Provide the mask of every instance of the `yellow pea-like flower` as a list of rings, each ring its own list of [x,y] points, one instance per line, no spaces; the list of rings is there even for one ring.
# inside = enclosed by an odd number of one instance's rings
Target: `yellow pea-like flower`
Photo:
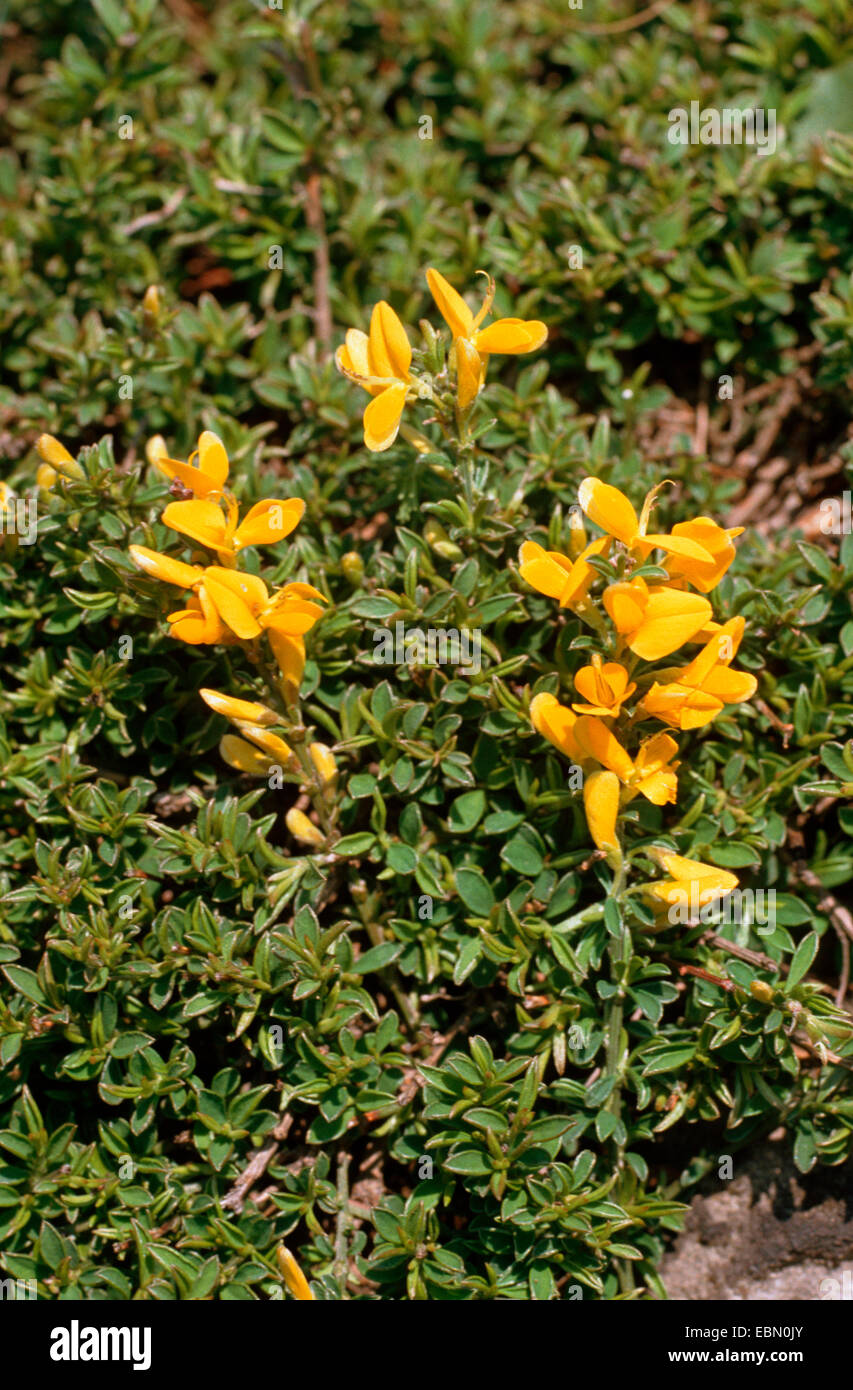
[[[487,275],[488,287],[483,303],[476,316],[459,294],[440,272],[430,267],[427,271],[427,281],[433,298],[453,337],[457,379],[457,399],[461,409],[469,406],[484,385],[488,358],[493,353],[514,355],[525,354],[541,347],[548,338],[547,326],[539,321],[525,321],[518,318],[498,319],[484,328],[479,327],[491,310],[495,291],[494,282]]]
[[[622,704],[636,691],[636,684],[629,681],[628,672],[622,664],[617,662],[603,663],[600,655],[596,653],[592,658],[592,664],[581,668],[574,677],[575,687],[588,703],[572,705],[575,713],[583,715],[597,715],[603,717],[616,717],[620,713]]]
[[[54,485],[58,473],[68,478],[81,479],[85,477],[84,471],[61,442],[51,435],[43,433],[36,442],[36,450],[43,463],[37,470],[36,480],[39,488],[46,491]]]
[[[338,769],[332,751],[325,745],[318,742],[309,744],[309,755],[320,780],[323,786],[331,786],[337,778]]]
[[[586,477],[580,485],[578,494],[581,508],[591,520],[609,535],[620,541],[639,558],[646,559],[653,548],[659,548],[690,563],[713,567],[713,555],[691,534],[667,534],[647,534],[646,527],[647,519],[656,489],[647,497],[642,517],[638,518],[631,502],[620,490],[593,477]]]
[[[669,907],[683,907],[687,902],[694,911],[733,891],[738,885],[737,876],[723,869],[685,858],[665,848],[652,845],[647,852],[667,873],[668,879],[642,885],[644,894],[654,902]]]
[[[277,1260],[285,1283],[289,1291],[298,1301],[316,1301],[307,1280],[294,1257],[285,1246],[281,1245],[277,1251]]]
[[[558,552],[547,551],[535,542],[523,542],[519,556],[519,572],[524,580],[539,592],[557,599],[561,608],[575,608],[583,602],[596,577],[596,570],[586,562],[592,555],[606,555],[610,545],[610,539],[606,537],[591,541],[574,560]]]
[[[168,504],[161,518],[165,525],[216,552],[221,560],[228,562],[247,546],[273,544],[283,539],[295,529],[304,514],[305,504],[302,499],[266,499],[252,506],[242,521],[238,523],[239,511],[235,499],[229,495],[225,500],[226,512],[215,502],[206,498],[178,501]]]
[[[297,840],[310,846],[317,847],[325,843],[325,837],[318,827],[312,823],[304,813],[295,807],[291,807],[284,818],[288,830]]]
[[[553,694],[543,692],[534,697],[530,704],[530,717],[535,730],[548,740],[574,763],[580,764],[585,755],[575,734],[575,730],[578,720],[572,710],[561,704]]]
[[[631,581],[612,584],[605,589],[603,596],[604,605],[616,629],[624,638],[631,651],[645,660],[656,660],[672,653],[694,637],[712,617],[711,604],[702,596],[664,586],[649,586],[641,577]]]
[[[373,398],[365,409],[363,420],[365,445],[372,452],[381,452],[391,447],[397,436],[405,403],[411,394],[417,394],[417,386],[410,371],[412,353],[405,330],[396,313],[386,301],[380,301],[372,311],[369,334],[357,329],[349,329],[345,336],[345,342],[336,350],[335,361],[340,371],[363,387]]]
[[[620,783],[616,774],[608,770],[602,770],[591,773],[585,780],[583,791],[585,813],[591,836],[597,848],[605,852],[614,867],[621,855],[616,829],[620,800]]]
[[[180,482],[196,499],[222,496],[229,471],[229,460],[222,440],[212,431],[206,430],[199,436],[197,448],[190,456],[187,462],[171,459],[165,448],[154,457],[149,454],[149,460],[169,478]]]
[[[199,694],[213,710],[235,723],[246,723],[259,726],[269,726],[279,722],[279,716],[262,703],[255,701],[249,701],[229,696],[208,688],[200,688]]]

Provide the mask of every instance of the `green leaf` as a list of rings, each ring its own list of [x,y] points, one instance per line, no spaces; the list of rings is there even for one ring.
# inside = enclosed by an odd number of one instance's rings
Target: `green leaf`
[[[787,993],[797,985],[807,973],[811,966],[817,952],[820,940],[816,932],[811,932],[800,942],[792,960],[785,983],[785,992]]]
[[[495,904],[495,899],[491,888],[480,870],[468,867],[462,867],[455,872],[455,880],[457,891],[465,906],[474,914],[481,917],[487,917]]]

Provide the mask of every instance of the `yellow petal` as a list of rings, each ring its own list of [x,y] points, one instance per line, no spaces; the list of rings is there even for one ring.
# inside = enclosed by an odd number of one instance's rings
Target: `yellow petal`
[[[752,674],[720,667],[707,678],[703,686],[703,693],[717,698],[727,704],[738,703],[751,699],[757,691],[757,680]]]
[[[275,712],[259,702],[245,700],[229,696],[208,688],[200,688],[199,693],[206,703],[217,713],[233,721],[241,721],[263,726],[275,724],[280,721]]]
[[[145,446],[145,453],[147,461],[153,465],[161,458],[168,457],[168,449],[164,438],[160,435],[155,435],[148,439]]]
[[[230,766],[244,773],[266,776],[274,762],[268,754],[244,739],[235,735],[228,734],[223,737],[219,746],[220,755]]]
[[[285,815],[285,822],[288,830],[295,838],[306,844],[313,846],[321,846],[325,841],[325,837],[318,827],[312,823],[304,813],[293,806]]]
[[[305,505],[303,499],[265,499],[252,507],[238,527],[234,536],[234,549],[238,550],[250,545],[271,544],[281,540],[292,532],[304,515]]]
[[[373,399],[365,410],[363,420],[365,445],[371,452],[382,452],[392,445],[397,435],[407,393],[407,386],[401,383],[390,386]]]
[[[170,503],[165,509],[161,519],[165,525],[178,532],[189,537],[205,547],[216,550],[224,548],[226,536],[226,523],[220,508],[214,501],[194,499]]]
[[[338,347],[335,355],[338,367],[346,374],[362,377],[370,376],[370,369],[368,351],[369,340],[368,335],[359,329],[351,328],[346,332],[344,344]]]
[[[288,699],[291,704],[295,702],[303,674],[305,661],[305,647],[301,637],[279,632],[273,629],[268,629],[269,642],[281,673]]]
[[[628,636],[628,645],[633,652],[645,660],[656,660],[673,652],[693,637],[711,616],[711,604],[702,596],[665,588],[652,588],[649,592],[649,599],[639,628]]]
[[[69,478],[81,479],[85,477],[84,471],[61,442],[49,434],[42,434],[36,442],[36,450],[43,462],[53,467],[56,471]],[[46,483],[39,486],[48,486]]]
[[[439,272],[431,268],[426,273],[429,288],[438,309],[450,329],[454,340],[469,337],[472,331],[474,320],[472,312],[459,294]]]
[[[268,597],[266,587],[258,577],[218,567],[208,567],[205,573],[205,583],[219,615],[235,635],[243,640],[258,636],[262,630],[256,616],[266,604]]]
[[[585,715],[577,719],[574,730],[577,743],[586,755],[592,757],[618,776],[621,781],[626,782],[630,779],[634,771],[634,765],[628,753],[600,718]]]
[[[583,754],[574,734],[574,730],[577,720],[573,712],[561,704],[553,694],[543,692],[533,698],[530,705],[530,715],[533,728],[573,761],[579,762]]]
[[[225,635],[225,628],[207,592],[206,587],[202,584],[195,595],[188,600],[187,609],[168,615],[171,636],[192,645],[218,643]]]
[[[306,601],[296,600],[267,611],[261,615],[261,625],[266,629],[293,636],[300,636],[309,631],[323,614],[323,610],[317,605]]]
[[[456,340],[457,400],[460,410],[467,409],[478,394],[481,388],[483,373],[482,359],[475,348],[468,339],[460,338]]]
[[[203,570],[141,546],[131,545],[128,552],[134,563],[147,574],[164,582],[172,584],[181,589],[190,589],[201,582],[203,575]]]
[[[285,1282],[288,1289],[295,1298],[302,1301],[315,1301],[309,1285],[296,1261],[286,1247],[282,1245],[277,1249],[277,1259]]]
[[[639,524],[635,510],[629,500],[621,491],[593,477],[586,477],[580,485],[578,494],[581,508],[593,522],[610,535],[630,546],[637,537]]]
[[[553,598],[559,598],[566,586],[567,579],[572,567],[572,561],[557,552],[548,552],[535,542],[524,542],[520,549],[520,559],[519,573],[524,580],[539,592]]]
[[[487,354],[497,353],[504,354],[521,354],[536,350],[544,344],[548,336],[548,330],[545,324],[539,321],[525,321],[513,318],[497,320],[474,334],[473,342],[478,351]]]
[[[595,771],[585,779],[583,792],[585,813],[591,836],[597,848],[606,851],[611,851],[617,847],[616,824],[619,808],[620,786],[618,777],[611,771]]]
[[[309,755],[322,785],[329,786],[335,781],[338,771],[334,756],[331,751],[326,745],[316,742],[309,745]]]
[[[623,582],[612,584],[605,589],[603,595],[604,606],[618,632],[623,635],[635,631],[642,622],[648,602],[648,589],[643,580],[636,580],[629,583]]]
[[[718,584],[735,557],[734,538],[742,533],[743,528],[723,529],[711,518],[702,516],[676,525],[672,528],[673,536],[688,538],[700,544],[709,556],[708,561],[700,561],[676,555],[666,563],[670,574],[684,576],[703,593],[707,593]]]
[[[371,375],[387,378],[395,378],[400,381],[408,381],[411,361],[411,349],[403,326],[395,312],[386,301],[380,301],[374,308],[371,319],[368,349]]]
[[[198,438],[198,466],[200,471],[209,482],[213,488],[221,490],[224,486],[228,476],[229,464],[227,453],[221,439],[212,431],[206,429]]]
[[[249,722],[241,722],[239,726],[242,734],[266,753],[272,764],[283,768],[293,756],[292,750],[281,737],[273,733],[268,729]]]
[[[678,672],[677,679],[681,684],[704,687],[706,681],[716,667],[729,665],[738,651],[745,628],[745,620],[739,616],[722,625],[692,661]]]

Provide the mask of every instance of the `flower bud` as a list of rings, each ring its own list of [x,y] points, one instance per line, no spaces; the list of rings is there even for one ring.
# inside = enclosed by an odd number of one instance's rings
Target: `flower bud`
[[[573,506],[569,513],[569,553],[572,559],[576,559],[581,554],[587,543],[587,536],[584,525],[583,516],[579,508]]]
[[[150,285],[146,290],[143,300],[143,311],[146,316],[155,321],[159,315],[161,307],[158,288],[156,285]]]
[[[771,1003],[774,997],[774,990],[767,982],[759,980],[755,980],[750,983],[750,992],[753,998],[763,1003],[767,1004]]]
[[[85,475],[81,467],[59,440],[48,434],[42,434],[36,442],[36,450],[43,462],[54,472],[52,478],[48,479],[47,470],[39,469],[37,476],[38,486],[49,489],[55,480],[55,473],[58,472],[69,478],[82,479]]]
[[[277,1250],[277,1260],[286,1286],[295,1299],[302,1301],[315,1301],[314,1296],[306,1279],[296,1260],[285,1246],[281,1245]]]
[[[304,813],[293,806],[285,815],[285,822],[288,830],[296,839],[305,844],[315,847],[322,845],[325,840],[325,836],[308,818]]]
[[[464,557],[464,552],[450,538],[445,529],[435,517],[429,517],[424,527],[423,534],[425,539],[433,551],[443,558],[454,561],[461,561]]]
[[[364,565],[361,557],[356,551],[348,551],[341,559],[341,569],[344,576],[350,584],[356,587],[360,586],[364,577]]]
[[[168,457],[168,449],[164,438],[160,435],[155,435],[148,439],[145,446],[145,454],[148,461],[151,465],[156,465],[158,460],[162,457]]]
[[[316,742],[309,745],[309,754],[320,781],[324,787],[332,785],[337,777],[337,766],[331,750],[324,744]]]

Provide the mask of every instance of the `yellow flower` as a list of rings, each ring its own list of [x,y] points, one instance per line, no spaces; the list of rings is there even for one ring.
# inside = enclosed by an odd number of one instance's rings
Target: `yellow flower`
[[[380,452],[389,448],[396,439],[405,402],[410,393],[417,389],[410,372],[412,352],[404,328],[397,315],[387,302],[381,301],[373,308],[369,334],[357,329],[349,329],[345,336],[345,343],[336,350],[335,359],[338,369],[362,386],[373,398],[365,410],[363,420],[365,445],[371,452]]]
[[[308,818],[304,813],[293,806],[285,815],[285,824],[292,835],[303,843],[316,847],[322,845],[325,840],[325,836]]]
[[[303,639],[299,636],[270,629],[268,633],[269,642],[281,674],[285,695],[289,704],[293,705],[297,699],[304,669],[306,653]]]
[[[640,793],[657,806],[676,801],[677,793],[676,764],[671,761],[678,749],[677,744],[668,734],[658,734],[642,743],[634,761],[614,734],[601,719],[595,716],[584,715],[578,718],[574,727],[574,736],[583,754],[594,759],[616,775],[626,789],[625,801]]]
[[[631,551],[644,560],[655,546],[692,563],[712,567],[714,563],[712,554],[690,534],[674,534],[678,528],[674,528],[672,535],[647,534],[646,529],[653,499],[657,488],[648,494],[641,519],[637,517],[634,507],[626,496],[616,488],[593,477],[586,477],[580,485],[578,494],[581,507],[587,516],[609,535],[619,540]]]
[[[36,442],[36,450],[43,462],[37,471],[36,477],[37,487],[48,491],[54,484],[58,473],[70,478],[81,479],[85,477],[84,471],[58,439],[48,434],[42,434]]]
[[[696,657],[685,667],[668,669],[659,673],[664,678],[662,683],[656,681],[641,702],[643,711],[671,726],[683,730],[706,726],[721,712],[725,704],[738,703],[752,698],[757,688],[757,680],[752,674],[728,669],[742,640],[745,624],[743,617],[736,617],[720,627]]]
[[[304,515],[305,503],[300,499],[266,499],[254,505],[238,526],[238,505],[230,495],[225,498],[226,516],[216,501],[195,499],[173,502],[166,507],[161,518],[165,525],[216,552],[221,560],[228,562],[242,549],[248,546],[276,543],[292,532]]]
[[[427,272],[427,280],[433,298],[453,337],[457,377],[457,398],[460,408],[465,409],[484,386],[488,357],[493,353],[517,355],[537,350],[547,340],[548,332],[546,325],[539,321],[526,321],[516,318],[499,319],[484,328],[479,326],[491,310],[495,291],[494,282],[487,276],[489,286],[483,303],[476,317],[459,294],[439,272],[431,268]]]
[[[279,722],[278,715],[260,702],[243,700],[229,696],[208,688],[201,688],[199,694],[212,709],[236,724],[247,723],[254,725],[269,726]]]
[[[226,734],[219,743],[220,754],[229,765],[240,771],[266,776],[275,768],[285,768],[292,758],[292,750],[282,739],[268,730],[249,723],[241,723],[240,728],[245,738]]]
[[[190,565],[147,548],[132,544],[129,548],[129,554],[134,563],[147,574],[153,577],[182,589],[192,589],[202,582],[204,575],[203,567]]]
[[[521,545],[519,572],[524,580],[539,592],[559,600],[559,606],[574,608],[584,600],[596,576],[595,568],[586,563],[590,555],[605,555],[611,542],[608,537],[592,540],[573,561],[558,552],[546,551],[535,542],[525,542]]]
[[[295,1259],[285,1246],[281,1245],[277,1251],[277,1258],[286,1286],[295,1299],[303,1301],[315,1301],[314,1296],[307,1281]]]
[[[228,643],[234,640],[232,635],[221,619],[205,585],[201,583],[195,592],[189,599],[185,608],[166,615],[170,626],[170,635],[191,645]]]
[[[671,536],[689,539],[699,544],[710,556],[710,561],[684,555],[671,555],[666,562],[667,571],[673,577],[684,577],[702,593],[708,593],[718,584],[735,558],[735,548],[731,541],[743,532],[743,527],[724,529],[709,517],[700,517],[674,525]]]
[[[577,718],[570,709],[560,704],[553,694],[544,692],[535,696],[530,704],[530,715],[533,728],[575,763],[580,763],[584,755],[574,733]]]
[[[199,436],[197,450],[192,453],[186,463],[169,458],[164,443],[162,451],[153,449],[154,440],[150,441],[146,451],[148,459],[169,478],[177,480],[197,498],[218,497],[222,495],[229,471],[229,460],[221,439],[213,431],[205,431]],[[192,460],[198,458],[198,465],[193,467]]]
[[[597,848],[604,851],[614,867],[621,857],[621,853],[616,832],[616,824],[619,810],[620,786],[618,777],[610,770],[592,772],[585,780],[583,792],[585,813],[591,836]]]
[[[712,616],[711,604],[702,596],[662,586],[648,586],[641,577],[629,582],[621,582],[606,587],[603,596],[604,605],[617,630],[625,639],[630,650],[645,660],[655,660],[670,654],[696,635]]]
[[[330,749],[322,743],[314,742],[309,745],[309,755],[322,785],[326,787],[331,786],[337,778],[337,766],[333,755]]]
[[[636,683],[630,682],[626,668],[617,662],[602,663],[600,654],[593,654],[591,665],[580,668],[574,677],[574,683],[577,690],[590,703],[584,704],[574,703],[572,707],[576,714],[609,717],[618,717],[622,705],[636,690]]]
[[[292,581],[270,596],[263,580],[256,576],[220,567],[208,567],[204,572],[204,584],[222,620],[239,639],[248,640],[258,637],[265,630],[291,636],[300,636],[311,628],[324,611],[315,600],[325,602],[323,595],[309,585]]]
[[[728,871],[693,860],[684,858],[669,850],[653,845],[646,852],[660,864],[669,877],[662,881],[643,885],[643,892],[655,901],[670,907],[682,907],[689,901],[691,908],[697,910],[715,899],[731,892],[737,887],[738,878]]]
[[[678,750],[678,745],[669,735],[659,732],[641,743],[634,762],[634,773],[628,784],[625,800],[630,800],[638,791],[656,806],[677,802],[677,785],[676,770],[680,764],[672,761]]]

